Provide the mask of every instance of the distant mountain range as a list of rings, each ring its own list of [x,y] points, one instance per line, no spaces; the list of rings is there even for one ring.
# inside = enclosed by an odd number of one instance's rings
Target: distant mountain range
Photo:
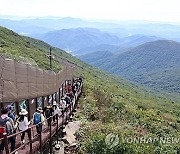
[[[122,76],[132,81],[142,85],[151,87],[155,90],[161,90],[165,91],[169,93],[180,93],[180,43],[172,41],[166,40],[158,40],[160,41],[149,42],[139,46],[129,49],[123,53],[118,53],[104,52],[97,52],[80,56],[80,59],[88,63],[98,67],[109,72]]]
[[[19,33],[20,34],[24,34],[30,36],[34,34],[39,34],[46,33],[53,30],[57,30],[75,28],[85,28],[89,27],[92,28],[105,29],[110,27],[113,28],[118,28],[119,26],[118,24],[102,22],[102,21],[100,22],[83,20],[78,18],[64,17],[66,18],[59,18],[45,17],[43,18],[36,18],[16,20],[1,18],[0,19],[0,26],[3,26],[13,30]]]
[[[127,37],[130,35],[134,35],[141,34],[147,36],[155,36],[173,40],[178,41],[180,41],[180,26],[178,25],[160,23],[147,21],[115,21],[89,20],[76,18],[66,17],[65,18],[59,17],[55,17],[33,18],[29,18],[23,19],[13,20],[12,21],[13,17],[0,17],[0,26],[3,26],[11,29],[21,34],[25,34],[29,36],[30,36],[34,34],[39,34],[46,33],[53,30],[69,29],[74,28],[88,28],[86,27],[100,29],[101,31],[105,31],[113,35],[115,35],[121,38]]]
[[[97,29],[91,28],[77,28],[75,29],[61,29],[63,30],[49,32],[45,34],[39,35],[34,35],[34,37],[42,40],[49,43],[50,44],[57,47],[68,50],[72,50],[76,55],[76,51],[82,49],[91,47],[95,47],[97,46],[106,44],[111,45],[118,45],[120,41],[120,40],[117,36],[109,34],[105,32],[103,32]]]
[[[94,52],[97,51],[106,51],[115,52],[120,51],[124,52],[124,49],[137,46],[147,42],[149,42],[162,39],[155,36],[136,35],[123,38],[120,39],[120,38],[114,35],[112,35],[106,32],[101,31],[97,29],[91,28],[78,28],[74,29],[65,29],[57,31],[52,31],[45,34],[34,35],[33,37],[40,39],[52,45],[63,49],[72,51],[73,54],[77,55],[81,55]]]
[[[139,34],[135,35],[134,35],[123,38],[121,38],[119,46],[122,48],[136,47],[137,46],[145,43],[154,41],[159,40],[164,40],[164,38],[157,37],[155,36],[151,36]]]
[[[36,25],[30,24],[24,21],[20,20],[20,21],[5,19],[0,19],[0,26],[2,26],[10,29],[15,31],[20,34],[24,35],[28,35],[30,36],[32,34],[41,34],[54,30],[53,28],[43,27],[42,24],[38,25]]]

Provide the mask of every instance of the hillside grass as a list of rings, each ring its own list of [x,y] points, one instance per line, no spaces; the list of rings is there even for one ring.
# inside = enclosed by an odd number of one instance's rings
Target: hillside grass
[[[82,73],[85,79],[84,84],[84,88],[82,97],[80,98],[79,105],[78,113],[76,115],[76,119],[82,121],[82,126],[80,130],[77,134],[77,137],[82,145],[80,149],[80,153],[103,154],[128,154],[133,153],[138,154],[142,153],[145,154],[147,153],[154,154],[158,153],[161,154],[168,153],[166,154],[180,153],[180,140],[178,144],[161,144],[158,142],[150,144],[139,144],[123,143],[122,138],[133,137],[144,137],[148,138],[150,137],[154,138],[165,137],[176,137],[180,139],[180,103],[178,102],[174,102],[170,100],[157,95],[155,95],[134,85],[129,83],[126,81],[107,74],[100,71],[96,69],[89,67],[89,68],[79,73]],[[110,145],[107,145],[105,141],[107,135],[112,133],[119,136],[119,144],[116,146],[110,149]]]

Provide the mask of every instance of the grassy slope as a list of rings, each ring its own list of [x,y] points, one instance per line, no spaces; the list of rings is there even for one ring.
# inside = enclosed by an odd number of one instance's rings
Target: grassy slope
[[[77,115],[77,119],[81,119],[83,122],[81,129],[77,134],[80,141],[83,146],[81,148],[81,153],[92,153],[96,154],[98,153],[105,154],[118,153],[116,154],[125,153],[174,153],[174,151],[180,152],[180,148],[179,144],[164,144],[162,145],[158,143],[150,144],[123,144],[121,137],[126,137],[130,136],[137,137],[180,137],[180,104],[167,99],[162,98],[154,95],[143,90],[136,86],[125,81],[112,76],[106,74],[98,70],[93,69],[89,69],[83,72],[85,79],[83,96],[80,100],[79,111]],[[119,135],[120,140],[119,145],[112,149],[110,149],[105,143],[105,137],[110,133]]]
[[[105,136],[110,133],[118,134],[119,137],[128,135],[141,136],[174,136],[178,137],[180,134],[178,131],[180,130],[180,103],[173,102],[169,100],[155,96],[140,88],[121,79],[116,78],[100,71],[79,61],[79,60],[59,49],[53,47],[53,54],[57,54],[58,56],[73,62],[83,67],[83,70],[79,71],[76,75],[82,74],[85,78],[84,85],[84,92],[79,102],[80,102],[78,112],[75,117],[81,120],[83,124],[80,131],[76,134],[82,145],[79,153],[92,153],[96,154],[100,153],[104,154],[117,153],[156,153],[173,153],[173,150],[180,150],[179,145],[173,144],[175,145],[146,144],[123,144],[120,139],[119,145],[112,149],[110,149],[105,143]],[[0,27],[0,49],[1,53],[5,53],[9,56],[14,57],[20,60],[24,60],[24,58],[19,58],[19,56],[24,57],[26,61],[35,62],[40,67],[44,69],[49,69],[48,58],[44,55],[48,53],[49,45],[41,41],[25,37],[20,36],[6,29]],[[56,61],[54,61],[53,66],[58,71],[62,66]]]
[[[60,57],[67,58],[65,57],[70,57],[68,58],[72,59],[71,56],[62,50],[55,48],[39,40],[34,39],[27,37],[18,35],[18,34],[3,27],[0,27],[0,53],[7,56],[7,57],[14,58],[18,60],[23,61],[30,63],[34,65],[38,65],[41,68],[48,70],[50,69],[49,60],[48,56],[50,47],[52,48],[52,54],[54,54],[58,53]],[[54,71],[58,71],[62,69],[62,65],[60,65],[59,61],[60,60],[56,58],[52,60],[52,67]]]

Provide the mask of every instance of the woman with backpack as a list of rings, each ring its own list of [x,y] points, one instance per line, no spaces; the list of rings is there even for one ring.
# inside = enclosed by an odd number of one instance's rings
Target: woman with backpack
[[[13,119],[12,120],[9,116],[8,118],[9,112],[9,111],[8,107],[4,107],[1,109],[0,124],[0,138],[3,137],[3,133],[7,133],[7,135],[12,135],[14,132],[17,126],[16,124],[15,126]],[[15,140],[16,140],[15,136],[13,136],[9,138],[9,142],[11,143],[11,151],[12,153],[15,149]],[[0,154],[3,154],[4,149],[5,145],[4,140],[3,140],[0,145]],[[15,154],[17,153],[16,151]]]
[[[43,113],[43,111],[41,107],[38,107],[36,111],[33,115],[33,125],[36,125],[36,129],[38,134],[40,134],[42,131],[42,125],[45,125],[45,120],[44,122],[45,119]]]
[[[21,144],[25,143],[24,136],[25,138],[25,133],[27,133],[30,140],[30,137],[31,139],[30,132],[28,130],[30,124],[30,120],[29,122],[28,119],[26,115],[29,113],[25,110],[27,109],[21,109],[21,111],[19,113],[20,116],[17,121],[19,125],[19,131],[23,131],[21,135]]]

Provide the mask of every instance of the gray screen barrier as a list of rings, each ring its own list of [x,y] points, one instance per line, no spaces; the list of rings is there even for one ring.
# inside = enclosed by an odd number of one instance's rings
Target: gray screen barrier
[[[49,71],[41,70],[40,68],[32,66],[29,64],[22,63],[12,59],[8,59],[2,56],[0,56],[0,102],[8,102],[19,101],[25,99],[38,98],[36,97],[45,96],[51,94],[57,91],[60,87],[62,83],[66,80],[72,79],[73,73],[76,67],[72,64],[66,64],[63,69],[58,73],[52,72],[54,71]]]

